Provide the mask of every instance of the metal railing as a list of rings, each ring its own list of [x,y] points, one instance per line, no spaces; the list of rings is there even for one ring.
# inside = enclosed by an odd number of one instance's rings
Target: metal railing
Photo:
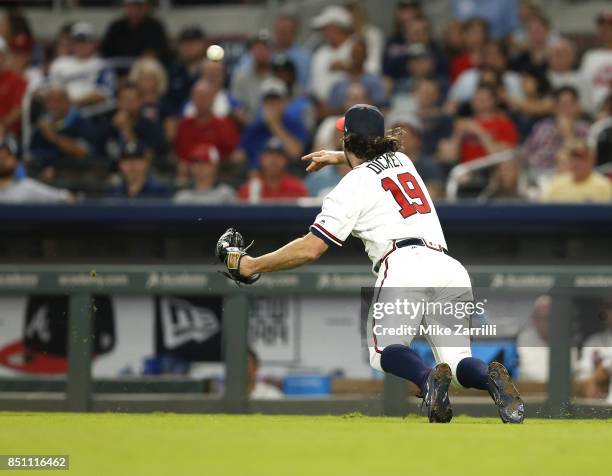
[[[458,193],[462,178],[463,178],[474,172],[487,169],[498,165],[507,161],[514,160],[516,156],[516,149],[508,149],[491,154],[485,157],[461,164],[456,165],[451,171],[448,178],[446,186],[446,199],[451,202],[457,200]]]

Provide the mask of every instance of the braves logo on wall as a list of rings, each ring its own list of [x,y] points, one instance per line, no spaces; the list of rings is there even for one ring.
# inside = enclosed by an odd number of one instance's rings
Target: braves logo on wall
[[[23,320],[23,329],[22,338],[6,345],[0,349],[0,365],[20,372],[32,374],[63,374],[67,371],[68,325],[68,317],[69,302],[67,296],[58,296],[39,295],[28,297]],[[114,316],[110,298],[106,296],[93,296],[93,306],[94,358],[112,351],[115,345],[115,329]]]
[[[157,356],[168,355],[190,362],[221,362],[222,328],[222,300],[218,298],[184,297],[163,297],[157,296],[155,304],[155,328],[156,352]]]

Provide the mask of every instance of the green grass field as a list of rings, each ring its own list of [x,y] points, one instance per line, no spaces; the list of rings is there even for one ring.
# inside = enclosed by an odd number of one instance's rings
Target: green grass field
[[[289,476],[299,475],[370,476],[376,474],[422,476],[445,475],[453,476],[506,475],[529,476],[612,475],[612,421],[573,421],[529,420],[518,426],[503,425],[499,420],[456,417],[450,425],[430,425],[424,417],[394,418],[375,418],[351,415],[343,417],[249,416],[153,414],[141,415],[109,414],[78,414],[0,413],[0,454],[70,454],[70,474],[116,476],[142,475]],[[23,475],[31,473],[40,476],[40,471],[18,471]]]

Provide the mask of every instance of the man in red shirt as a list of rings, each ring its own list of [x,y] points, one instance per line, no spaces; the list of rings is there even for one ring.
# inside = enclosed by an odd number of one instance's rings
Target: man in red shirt
[[[212,112],[212,105],[217,91],[211,84],[204,80],[200,80],[192,87],[191,99],[195,109],[195,117],[187,117],[180,120],[174,143],[174,150],[180,161],[184,163],[189,162],[189,155],[196,146],[203,144],[213,144],[219,152],[221,160],[227,159],[237,146],[240,139],[238,129],[231,119],[215,117]]]
[[[488,25],[484,19],[479,17],[473,17],[465,22],[461,27],[464,39],[464,49],[466,50],[452,58],[450,68],[450,79],[452,84],[464,71],[477,66],[481,59],[483,47],[489,39],[489,29]]]
[[[272,138],[267,143],[260,157],[260,173],[241,186],[238,192],[238,197],[242,200],[247,200],[250,202],[255,203],[261,200],[272,200],[295,199],[302,197],[308,196],[308,191],[304,183],[299,179],[287,173],[288,157],[284,149],[281,141],[277,138]]]
[[[517,128],[509,118],[498,110],[498,102],[497,93],[494,87],[482,84],[477,88],[471,103],[474,117],[466,119],[458,119],[455,123],[452,137],[440,146],[443,160],[466,162],[484,157],[499,151],[515,147],[519,140]]]
[[[9,68],[7,55],[8,51],[8,47],[6,41],[0,36],[0,136],[7,132],[11,132],[15,134],[19,134],[21,127],[21,107],[22,99],[27,87],[27,82],[21,74]]]

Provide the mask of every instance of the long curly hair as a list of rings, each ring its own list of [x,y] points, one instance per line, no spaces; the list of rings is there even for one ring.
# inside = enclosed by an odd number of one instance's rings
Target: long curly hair
[[[400,138],[402,132],[400,128],[396,128],[387,132],[385,136],[370,139],[354,133],[350,133],[343,137],[344,151],[353,153],[358,158],[366,160],[372,160],[386,154],[397,152],[400,148],[401,142]]]

